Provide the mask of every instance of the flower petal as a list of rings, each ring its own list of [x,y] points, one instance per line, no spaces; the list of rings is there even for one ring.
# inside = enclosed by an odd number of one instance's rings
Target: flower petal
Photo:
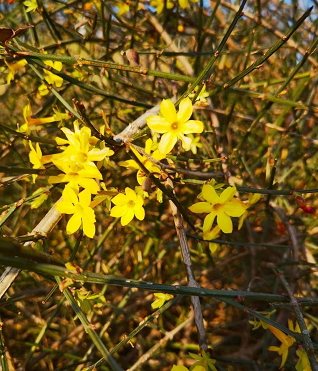
[[[112,201],[115,205],[122,206],[127,204],[129,200],[127,196],[121,193],[117,195],[113,198],[112,197]]]
[[[57,211],[58,210],[60,213],[69,214],[74,214],[76,211],[75,207],[72,203],[68,202],[60,201],[59,203],[58,201],[55,207]]]
[[[145,218],[145,211],[143,207],[138,207],[134,209],[134,212],[137,219],[142,220]]]
[[[78,203],[78,199],[77,195],[74,190],[73,188],[68,185],[66,185],[63,191],[62,196],[63,201],[68,202],[70,202],[77,206]]]
[[[223,212],[219,212],[217,215],[217,223],[223,233],[232,233],[233,229],[233,226],[231,218],[225,213]]]
[[[111,210],[110,215],[113,217],[121,217],[127,213],[127,206],[125,205],[121,205],[123,206],[114,206]]]
[[[204,129],[204,126],[202,122],[198,120],[188,120],[184,125],[184,134],[197,133],[202,133]]]
[[[217,194],[213,186],[212,186],[208,184],[204,184],[202,190],[202,195],[205,200],[209,202],[213,205],[220,202],[219,196]]]
[[[150,116],[146,119],[148,127],[155,132],[160,133],[166,133],[169,129],[171,124],[170,123],[166,121],[166,119],[160,116]]]
[[[67,234],[72,234],[75,232],[80,228],[81,224],[81,216],[79,213],[75,213],[69,220],[66,228]]]
[[[210,213],[212,208],[210,203],[206,202],[199,202],[189,207],[190,210],[195,213]]]
[[[187,137],[181,133],[180,132],[178,136],[179,138],[182,142],[182,146],[185,150],[189,150],[191,146],[192,142],[192,139],[189,137]]]
[[[234,186],[230,186],[223,191],[220,196],[220,200],[219,202],[223,204],[230,200],[232,198],[233,198],[236,192],[236,187]]]
[[[78,177],[77,181],[77,185],[78,184],[84,188],[89,190],[91,194],[97,194],[99,190],[99,186],[98,185],[94,179],[82,178]]]
[[[207,231],[211,230],[214,220],[216,216],[216,215],[215,211],[213,211],[205,217],[203,227],[203,232],[207,232]]]
[[[81,193],[80,192],[78,196],[79,198],[79,202],[82,207],[88,207],[91,202],[91,193],[88,189],[84,189]]]
[[[88,207],[84,209],[84,213],[82,214],[83,230],[84,234],[90,238],[93,238],[95,234],[95,224],[94,224],[96,220],[95,218],[95,214],[93,210],[90,208]]]
[[[121,217],[121,222],[122,226],[124,226],[128,224],[129,224],[129,223],[134,217],[134,213],[133,209],[128,209],[127,213]]]
[[[130,200],[135,201],[137,197],[136,193],[135,193],[131,188],[127,187],[125,188],[125,192],[127,196],[128,200]]]
[[[170,134],[172,133],[168,132],[163,135],[159,144],[159,151],[164,154],[166,154],[170,152],[173,148],[177,141],[177,137]]]
[[[165,99],[161,102],[160,107],[160,111],[163,116],[169,124],[176,122],[177,120],[177,116],[175,107],[173,103],[168,99]]]
[[[232,217],[239,217],[244,214],[244,213],[246,210],[245,208],[240,201],[236,200],[234,200],[227,202],[224,206],[224,210],[226,213],[228,215]]]
[[[177,113],[177,117],[179,122],[184,123],[189,120],[192,114],[193,110],[193,108],[191,100],[187,97],[188,98],[183,99],[180,104],[179,107],[179,112]]]

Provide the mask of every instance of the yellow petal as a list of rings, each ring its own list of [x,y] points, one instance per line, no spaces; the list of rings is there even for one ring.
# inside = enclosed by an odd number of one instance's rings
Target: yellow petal
[[[76,211],[75,207],[72,203],[68,202],[61,201],[57,203],[56,206],[55,206],[58,211],[63,214],[74,214]]]
[[[203,232],[207,232],[207,231],[211,230],[214,220],[216,216],[216,213],[213,211],[205,217],[203,227]]]
[[[125,205],[127,204],[129,200],[127,196],[126,195],[119,193],[121,194],[116,195],[112,200],[112,202],[116,205],[120,206]]]
[[[78,230],[80,228],[81,224],[81,217],[79,213],[75,213],[70,219],[67,225],[66,232],[67,230],[67,234],[72,234]]]
[[[233,225],[231,219],[228,215],[223,212],[221,212],[217,214],[217,223],[223,233],[232,233],[233,229]]]
[[[232,198],[233,198],[236,192],[236,188],[234,185],[233,187],[229,187],[224,190],[220,196],[220,203],[224,203],[228,201]]]
[[[180,104],[179,107],[179,111],[177,114],[178,121],[181,123],[184,123],[189,120],[192,114],[193,109],[191,100],[187,97],[188,98],[183,99]]]
[[[149,116],[146,120],[148,125],[150,129],[157,133],[166,133],[169,129],[171,124],[168,124],[170,123],[166,121],[166,119],[160,116]]]
[[[128,209],[126,214],[121,217],[121,222],[122,226],[124,226],[130,223],[131,219],[132,220],[134,216],[134,211],[132,209]]]
[[[135,208],[134,211],[135,215],[138,220],[143,220],[145,217],[145,211],[143,207],[137,207],[139,208]]]
[[[134,201],[137,199],[137,195],[136,194],[131,188],[127,187],[125,188],[125,192],[126,194],[128,199]]]
[[[168,132],[163,135],[159,144],[159,151],[164,154],[166,154],[170,152],[173,148],[177,141],[177,137],[176,136],[172,136],[170,132]]]
[[[89,206],[91,202],[91,194],[89,190],[88,189],[84,189],[81,193],[80,192],[78,196],[79,198],[79,202],[82,207]]]
[[[97,194],[99,190],[99,186],[98,185],[94,179],[83,178],[79,178],[78,180],[78,184],[84,188],[89,190],[91,194]]]
[[[224,210],[226,213],[228,215],[232,217],[239,217],[244,214],[245,210],[246,211],[245,207],[241,204],[241,202],[237,200],[234,200],[229,202],[224,205]]]
[[[160,111],[163,116],[169,124],[176,122],[177,120],[177,116],[175,107],[173,103],[168,99],[164,100],[161,102],[160,107]]]
[[[188,6],[188,0],[179,0],[180,7],[183,9],[187,8]]]
[[[197,120],[190,120],[184,124],[184,134],[198,133],[202,133],[204,128],[203,124],[201,121]]]
[[[90,238],[93,238],[95,234],[95,223],[94,225],[95,220],[95,216],[94,212],[91,208],[87,208],[87,210],[85,210],[85,215],[82,215],[83,229],[84,234]]]
[[[62,196],[63,201],[68,202],[70,202],[74,204],[74,205],[78,204],[78,197],[74,190],[70,187],[71,186],[66,185],[63,191]]]
[[[207,202],[199,202],[188,208],[193,212],[196,213],[210,213],[211,211],[211,204]]]
[[[219,196],[217,194],[215,190],[212,186],[208,184],[204,184],[202,190],[202,195],[205,200],[209,202],[213,205],[220,202]]]
[[[127,213],[127,207],[126,205],[122,205],[120,206],[114,206],[111,210],[110,215],[113,217],[121,217]]]

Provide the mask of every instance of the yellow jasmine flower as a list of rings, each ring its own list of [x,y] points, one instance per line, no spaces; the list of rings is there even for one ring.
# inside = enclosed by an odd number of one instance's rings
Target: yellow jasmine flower
[[[39,196],[33,200],[31,202],[31,206],[30,204],[31,209],[36,209],[40,207],[43,203],[44,202],[46,201],[48,197],[50,192],[49,191],[44,193],[43,193]],[[34,195],[42,191],[43,189],[44,188],[40,188],[31,194]]]
[[[165,302],[173,298],[173,295],[162,293],[154,293],[155,298],[156,298],[154,302],[151,305],[152,308],[155,309],[159,308],[163,306]]]
[[[130,7],[131,1],[127,0],[128,1],[121,2],[117,2],[116,4],[116,8],[118,8],[117,15],[120,16],[130,11]]]
[[[23,4],[24,4],[26,8],[27,6],[26,12],[32,12],[36,10],[38,6],[37,1],[38,0],[27,0],[29,1],[24,1]]]
[[[180,365],[174,365],[171,370],[172,371],[189,371],[188,368],[184,367],[186,366]]]
[[[104,201],[106,201],[106,207],[109,211],[111,207],[111,201],[112,197],[118,194],[118,191],[113,187],[109,189],[107,189],[104,182],[102,182],[100,183],[102,190],[103,191],[99,191],[92,202],[91,201],[90,207],[94,208],[95,207],[99,204]]]
[[[36,143],[36,149],[35,149],[32,144],[29,140],[29,145],[31,150],[29,154],[29,159],[32,164],[34,169],[38,169],[45,168],[44,165],[52,161],[52,155],[49,155],[43,156],[42,153],[39,143]],[[36,174],[32,174],[33,182],[34,184],[37,177],[37,175]]]
[[[296,353],[299,358],[297,363],[295,367],[296,371],[312,371],[308,357],[306,352],[302,347],[298,347],[296,351]]]
[[[74,167],[70,161],[70,163],[63,161],[57,160],[53,158],[52,161],[55,165],[57,167],[64,173],[57,176],[50,176],[48,180],[50,184],[59,183],[69,183],[70,186],[76,190],[78,190],[79,186],[89,190],[93,194],[97,194],[99,190],[99,186],[94,179],[102,179],[102,176],[98,170],[95,166],[85,165],[82,169],[78,170],[76,166]]]
[[[87,163],[92,166],[96,166],[92,161],[100,161],[104,160],[106,156],[110,156],[114,154],[114,151],[113,151],[107,147],[100,149],[93,146],[92,149],[90,143],[91,135],[91,131],[88,127],[83,127],[76,134],[70,130],[66,128],[61,129],[67,137],[69,145],[61,155],[60,158],[64,158],[76,164],[80,168]]]
[[[190,133],[189,138],[191,139],[191,143],[187,149],[185,150],[191,150],[193,154],[197,154],[197,148],[202,148],[201,137],[199,136],[195,137],[191,134]]]
[[[150,2],[150,6],[155,7],[156,7],[157,14],[161,14],[164,8],[165,2],[165,0],[151,0]],[[167,0],[166,3],[166,8],[168,9],[172,9],[174,6],[173,2],[171,0]]]
[[[14,63],[8,63],[5,59],[5,64],[8,66],[9,70],[9,72],[7,76],[7,84],[10,84],[11,81],[14,80],[14,77],[17,71],[23,68],[24,68],[25,65],[27,65],[27,61],[24,59]]]
[[[160,175],[161,169],[153,163],[150,159],[145,156],[140,154],[138,151],[133,148],[130,148],[138,158],[143,165],[148,169],[150,173],[153,173],[157,175],[157,177]],[[122,166],[133,169],[138,169],[137,176],[137,181],[141,186],[146,178],[146,175],[137,162],[133,160],[128,160],[118,163]],[[159,150],[155,150],[151,155],[151,150],[154,143],[152,139],[148,139],[145,144],[145,153],[152,157],[155,160],[159,161],[165,158],[165,154],[160,153]]]
[[[51,85],[58,88],[62,86],[63,82],[63,78],[55,74],[48,70],[44,69],[45,76],[45,80]],[[61,71],[62,67],[62,63],[59,61],[55,61],[45,60],[44,63],[58,71]],[[37,97],[40,98],[43,96],[47,95],[49,92],[47,85],[43,83],[38,89],[38,92]]]
[[[217,371],[216,367],[214,366],[216,362],[216,360],[210,358],[210,354],[202,349],[201,351],[201,355],[190,353],[189,354],[191,357],[197,360],[191,367],[191,370],[196,371],[206,371],[210,370],[213,371]]]
[[[112,199],[112,202],[116,205],[111,210],[110,215],[114,217],[121,217],[121,223],[124,227],[126,225],[136,216],[137,219],[142,220],[145,218],[145,211],[143,207],[144,201],[141,196],[136,194],[133,190],[126,186],[125,191],[126,194],[119,194]]]
[[[189,3],[189,0],[183,0],[179,0],[179,3],[180,7],[184,9],[188,7]],[[193,4],[194,3],[198,2],[198,0],[190,0]]]
[[[282,360],[280,368],[282,368],[284,365],[287,359],[289,348],[294,344],[296,340],[291,336],[284,333],[278,329],[270,325],[268,325],[268,329],[276,336],[278,340],[280,340],[282,344],[281,343],[280,347],[274,346],[270,346],[267,350],[278,352],[278,354],[282,356]],[[288,321],[288,326],[290,330],[296,332],[300,333],[300,329],[298,323],[296,324],[295,329],[292,322],[289,318]]]
[[[75,232],[79,229],[82,224],[83,227],[83,231],[86,236],[93,238],[95,234],[95,214],[92,208],[89,206],[91,202],[91,194],[89,190],[85,189],[77,195],[74,191],[70,186],[66,186],[62,194],[62,200],[56,204],[56,209],[61,213],[69,214],[73,214],[69,221],[68,221],[66,230],[67,234],[71,234]]]
[[[206,106],[208,105],[207,100],[206,98],[209,97],[209,93],[206,92],[206,86],[205,83],[199,94],[196,98],[195,103],[200,106]],[[190,95],[189,93],[189,98],[192,99],[196,96],[197,90],[194,90]]]
[[[254,194],[250,193],[248,197],[248,199],[247,204],[245,201],[245,205],[246,211],[241,216],[239,220],[238,229],[239,230],[240,230],[242,226],[244,221],[248,215],[247,209],[251,206],[257,202],[258,202],[261,197],[261,194],[258,193]]]
[[[48,117],[44,118],[32,118],[32,111],[31,106],[29,100],[26,106],[24,106],[23,110],[24,124],[20,126],[21,127],[17,130],[20,132],[25,132],[26,134],[30,134],[31,132],[30,128],[39,125],[55,122],[56,118],[53,116]]]
[[[248,322],[254,326],[252,330],[255,330],[261,327],[264,329],[266,329],[268,328],[268,324],[265,322],[261,320],[257,320],[254,316],[254,320],[252,321],[250,321]],[[270,319],[270,317],[274,312],[275,314],[276,310],[274,310],[270,312],[257,312],[263,315],[267,318]]]
[[[198,120],[189,120],[192,114],[193,110],[192,104],[190,98],[186,98],[181,101],[179,108],[179,112],[177,114],[174,104],[169,100],[163,100],[160,106],[160,112],[162,116],[157,115],[155,116],[149,116],[146,120],[150,129],[157,133],[163,134],[158,147],[161,153],[166,154],[172,150],[178,139],[181,140],[183,148],[186,149],[191,145],[191,138],[185,136],[185,134],[200,133],[203,131],[203,123]]]
[[[245,212],[245,208],[240,200],[234,199],[234,196],[236,192],[236,186],[226,188],[221,194],[222,195],[218,196],[213,186],[209,184],[204,184],[202,190],[202,197],[208,202],[199,202],[193,205],[189,208],[192,212],[197,213],[209,213],[205,218],[203,226],[203,232],[206,232],[210,230],[213,224],[215,217],[217,217],[217,223],[223,233],[232,233],[233,227],[231,217],[239,217]]]

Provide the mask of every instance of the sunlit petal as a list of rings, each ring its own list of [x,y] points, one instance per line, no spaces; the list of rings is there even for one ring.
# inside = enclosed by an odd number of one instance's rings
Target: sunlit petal
[[[130,223],[130,222],[133,218],[134,217],[134,213],[133,209],[128,209],[127,213],[121,217],[121,222],[122,226],[124,226]]]
[[[125,205],[121,205],[123,206],[114,206],[111,210],[110,215],[113,217],[121,217],[127,213],[127,206]]]
[[[79,193],[78,198],[79,196],[79,202],[83,207],[88,206],[91,202],[91,193],[88,189],[84,189],[83,191]]]
[[[188,98],[183,99],[180,104],[179,106],[179,110],[177,114],[178,121],[181,122],[185,122],[189,120],[192,114],[193,110],[193,108],[191,100],[187,97]]]
[[[125,192],[126,194],[128,199],[134,201],[136,200],[137,196],[136,194],[131,188],[127,187],[125,188]]]
[[[204,184],[202,190],[202,195],[205,200],[209,202],[213,205],[220,202],[219,196],[217,194],[213,186],[212,186],[208,184]]]
[[[188,120],[184,125],[184,134],[197,133],[202,133],[204,129],[203,123],[201,121],[197,120]]]
[[[113,198],[112,197],[112,201],[114,204],[119,206],[126,205],[128,202],[129,201],[127,196],[121,193],[117,195]]]
[[[72,234],[78,230],[80,228],[81,224],[81,217],[79,213],[75,213],[70,219],[68,223],[66,228],[67,234]]]
[[[137,219],[142,220],[145,218],[145,211],[143,207],[138,207],[134,209],[134,212]]]
[[[212,208],[210,203],[206,202],[199,202],[188,208],[193,212],[196,213],[210,213]]]
[[[171,124],[170,123],[166,121],[166,119],[160,116],[150,116],[146,119],[148,127],[155,132],[160,133],[166,133],[169,129]]]
[[[164,154],[166,154],[170,152],[173,148],[177,141],[177,137],[170,134],[172,133],[169,132],[163,135],[159,144],[159,151]]]
[[[168,99],[165,99],[161,102],[160,107],[160,111],[163,116],[169,124],[176,122],[177,120],[177,116],[175,107],[173,103]]]

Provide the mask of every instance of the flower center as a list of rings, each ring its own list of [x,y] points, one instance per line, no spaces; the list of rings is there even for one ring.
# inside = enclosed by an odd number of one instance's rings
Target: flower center
[[[171,125],[171,129],[173,130],[177,130],[178,128],[178,122],[173,122]]]
[[[132,200],[130,200],[127,205],[128,208],[134,208],[135,204],[136,203]]]
[[[223,208],[223,204],[218,203],[214,205],[213,206],[213,210],[217,212],[221,210]]]

